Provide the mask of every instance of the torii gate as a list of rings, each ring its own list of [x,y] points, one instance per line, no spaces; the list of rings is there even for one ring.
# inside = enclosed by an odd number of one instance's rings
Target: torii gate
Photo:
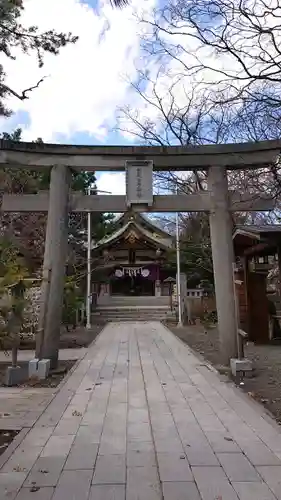
[[[68,212],[125,212],[129,202],[134,210],[141,212],[175,212],[208,211],[210,215],[210,226],[221,355],[221,362],[228,365],[230,358],[237,356],[237,346],[235,304],[233,284],[233,265],[234,259],[230,213],[234,211],[265,211],[273,209],[273,200],[263,197],[251,199],[249,195],[228,192],[227,170],[244,169],[256,169],[276,164],[281,148],[281,141],[266,141],[255,143],[249,143],[187,147],[170,146],[166,147],[142,146],[84,146],[14,142],[0,140],[0,167],[40,169],[51,168],[50,191],[32,195],[4,195],[1,210],[5,212],[48,212],[43,272],[41,309],[37,351],[40,356],[51,360],[51,365],[55,366],[57,362],[61,321],[67,242]],[[128,184],[136,180],[135,186],[130,186],[138,200],[133,200],[131,195],[123,196],[89,196],[70,192],[71,172],[79,170],[90,171],[120,171],[125,170],[126,165],[144,172],[146,196],[139,193],[143,182],[134,174]],[[207,171],[208,191],[189,195],[152,195],[152,165],[154,171],[187,171],[202,170]]]

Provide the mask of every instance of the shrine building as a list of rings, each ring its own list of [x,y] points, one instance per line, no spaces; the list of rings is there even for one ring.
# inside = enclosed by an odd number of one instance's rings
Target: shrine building
[[[97,243],[93,248],[93,259],[98,259],[97,271],[94,276],[98,276],[93,285],[93,291],[96,295],[98,304],[110,303],[110,297],[166,297],[165,303],[169,301],[171,278],[175,278],[175,271],[171,271],[171,267],[169,263],[169,256],[174,248],[174,240],[172,236],[152,223],[148,218],[140,214],[129,211],[122,215],[117,221],[115,231]]]

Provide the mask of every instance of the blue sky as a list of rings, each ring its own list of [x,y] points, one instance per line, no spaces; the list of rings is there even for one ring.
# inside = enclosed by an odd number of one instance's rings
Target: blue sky
[[[149,99],[154,99],[154,78],[163,107],[168,111],[172,102],[176,102],[179,109],[183,109],[186,104],[186,97],[191,89],[177,76],[182,75],[182,67],[178,60],[165,61],[165,71],[159,72],[161,60],[143,54],[141,34],[146,36],[149,24],[139,22],[139,18],[151,18],[154,10],[162,0],[130,0],[129,6],[121,9],[112,8],[109,0],[79,0],[24,0],[25,9],[20,21],[26,26],[37,25],[42,32],[53,29],[59,32],[71,32],[79,37],[78,43],[63,48],[58,56],[45,55],[43,68],[39,68],[35,55],[23,54],[18,48],[12,52],[16,60],[8,59],[4,60],[4,68],[7,75],[6,84],[19,93],[34,85],[43,78],[42,84],[29,94],[29,99],[22,101],[11,95],[7,103],[14,113],[10,119],[0,119],[0,130],[9,132],[18,127],[23,128],[22,140],[32,141],[40,137],[44,142],[69,144],[116,145],[137,144],[141,142],[127,132],[116,131],[117,119],[121,110],[129,106],[133,113],[138,113],[138,119],[142,122],[148,118],[157,125],[160,131],[159,112],[155,106],[150,106],[132,89],[131,82],[139,82],[139,69],[149,74],[152,83],[146,83],[142,87]],[[104,173],[98,176],[98,187],[102,190],[109,190],[116,194],[123,194],[125,190],[124,176]],[[189,46],[184,36],[186,50],[182,56],[190,60],[194,51],[193,38]],[[128,132],[136,131],[135,125],[127,118],[123,119],[122,127]],[[181,36],[172,39],[178,43],[182,41]],[[196,88],[198,90],[202,82],[200,81]]]
[[[23,129],[23,140],[33,140],[40,136],[46,142],[55,142],[85,144],[128,144],[132,138],[116,131],[116,117],[120,108],[129,105],[134,107],[138,104],[136,95],[131,89],[130,83],[138,78],[136,66],[141,53],[141,47],[139,23],[136,16],[141,13],[138,0],[131,0],[128,7],[120,9],[113,8],[108,0],[52,0],[24,0],[25,9],[20,21],[26,26],[37,25],[41,31],[53,29],[59,32],[71,32],[79,37],[78,42],[74,45],[69,45],[61,50],[59,56],[45,55],[43,68],[39,70],[35,54],[31,56],[22,53],[19,49],[14,51],[15,61],[7,58],[4,64],[8,84],[19,93],[23,90],[35,84],[43,77],[44,79],[40,86],[29,94],[29,99],[21,101],[11,95],[8,104],[15,112],[12,118],[0,121],[1,130],[10,131],[19,126]],[[158,0],[143,0],[141,10],[150,15]]]
[[[25,26],[36,25],[42,30],[54,29],[59,32],[71,32],[79,36],[79,42],[62,49],[58,56],[46,55],[43,68],[39,69],[35,57],[23,54],[19,51],[15,51],[16,60],[5,60],[5,69],[7,76],[7,84],[19,92],[35,84],[44,76],[44,81],[30,95],[29,99],[21,101],[11,96],[7,104],[15,111],[11,118],[0,120],[0,131],[9,132],[20,126],[23,131],[23,140],[30,141],[40,137],[46,142],[53,142],[71,144],[123,145],[136,143],[130,136],[116,131],[116,118],[120,108],[129,105],[133,107],[141,107],[138,98],[131,90],[130,81],[135,81],[137,77],[136,63],[141,53],[138,21],[133,14],[140,8],[139,0],[131,0],[129,8],[113,9],[109,1],[80,0],[25,0],[25,10],[21,20]],[[122,176],[118,175],[110,180],[110,187],[115,192],[124,191],[124,182]],[[156,4],[156,0],[144,0],[141,6],[149,15]],[[101,189],[108,189],[109,178],[105,173],[104,179],[100,184]]]

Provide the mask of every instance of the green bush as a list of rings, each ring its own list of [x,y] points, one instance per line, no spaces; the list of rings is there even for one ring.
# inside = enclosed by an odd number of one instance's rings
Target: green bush
[[[77,284],[75,276],[68,276],[65,282],[63,304],[63,313],[62,317],[63,323],[67,328],[69,324],[70,325],[76,326],[76,311],[80,309],[84,301],[84,298],[80,288]]]

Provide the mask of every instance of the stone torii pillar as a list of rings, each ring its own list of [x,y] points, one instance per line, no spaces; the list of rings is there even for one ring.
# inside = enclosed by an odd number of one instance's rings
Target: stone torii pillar
[[[49,197],[49,204],[46,233],[45,248],[43,270],[43,278],[41,292],[41,304],[39,320],[39,329],[36,350],[36,355],[45,359],[49,359],[51,363],[51,367],[56,367],[58,359],[59,344],[62,314],[65,272],[65,268],[67,256],[69,199],[71,183],[71,173],[69,168],[64,165],[56,165],[52,167],[51,173]]]
[[[237,358],[237,325],[233,279],[233,271],[234,255],[232,235],[232,223],[229,208],[229,197],[227,177],[227,171],[225,167],[218,167],[214,166],[209,168],[208,173],[208,188],[211,197],[210,222],[211,243],[214,273],[215,288],[219,335],[221,354],[221,359],[223,364],[229,366],[230,358]]]

